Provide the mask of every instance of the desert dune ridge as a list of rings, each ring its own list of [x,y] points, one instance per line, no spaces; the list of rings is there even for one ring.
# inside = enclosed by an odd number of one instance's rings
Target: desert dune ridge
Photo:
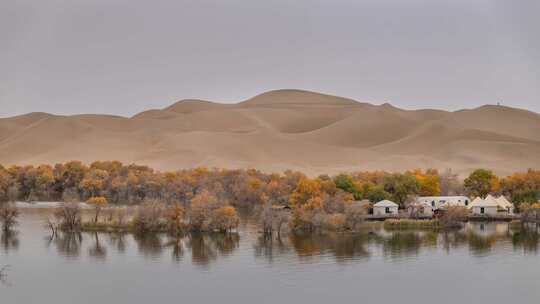
[[[180,101],[163,109],[153,109],[128,117],[95,114],[64,116],[42,113],[35,113],[0,119],[0,165],[53,163],[80,160],[88,163],[97,160],[119,160],[123,162],[143,164],[162,170],[170,170],[202,166],[226,168],[256,168],[266,172],[279,172],[289,169],[302,171],[310,175],[365,170],[401,171],[418,168],[450,168],[464,175],[477,168],[489,168],[502,175],[537,167],[540,161],[540,114],[503,106],[488,105],[473,109],[452,112],[440,110],[403,110],[388,104],[378,106],[346,98],[299,90],[277,90],[264,93],[236,104],[226,104],[194,99]]]

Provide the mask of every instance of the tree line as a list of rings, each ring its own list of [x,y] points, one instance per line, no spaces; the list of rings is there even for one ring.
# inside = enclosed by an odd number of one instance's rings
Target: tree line
[[[322,226],[332,227],[336,229],[353,229],[360,217],[360,211],[351,202],[361,200],[376,202],[388,198],[403,207],[416,196],[460,195],[466,194],[472,197],[485,196],[490,193],[506,195],[519,208],[522,203],[537,204],[540,193],[540,171],[532,170],[500,178],[489,170],[481,169],[474,171],[464,180],[450,170],[440,172],[434,169],[409,171],[401,173],[393,173],[381,171],[340,174],[336,176],[321,175],[317,177],[309,177],[300,172],[266,173],[253,169],[218,169],[198,168],[164,172],[157,171],[147,166],[131,164],[125,165],[117,161],[98,161],[87,165],[79,161],[70,161],[63,164],[31,166],[0,166],[0,202],[17,201],[40,201],[89,202],[98,206],[104,203],[133,205],[151,201],[169,205],[178,204],[197,221],[194,213],[207,207],[226,213],[233,211],[224,207],[259,209],[267,219],[268,230],[272,228],[274,218],[284,221],[271,206],[288,206],[293,210],[291,221],[293,227],[303,230],[315,230]],[[203,225],[202,219],[198,225]]]
[[[392,173],[381,171],[342,174],[332,177],[326,175],[310,178],[300,172],[286,171],[280,174],[274,173],[264,173],[255,169],[237,170],[199,168],[165,172],[156,171],[149,167],[132,164],[125,165],[117,161],[99,161],[86,165],[79,161],[71,161],[61,164],[52,165],[0,167],[0,201],[86,201],[94,197],[105,197],[110,204],[137,204],[147,200],[158,200],[166,203],[179,202],[186,205],[197,195],[206,190],[219,200],[224,200],[238,207],[248,207],[269,201],[273,204],[289,205],[304,204],[310,196],[319,192],[338,197],[350,194],[354,200],[366,199],[375,202],[385,199],[390,199],[401,205],[405,204],[408,198],[415,195],[422,196],[454,195],[485,196],[490,193],[505,195],[516,204],[537,202],[540,195],[540,171],[532,170],[503,177],[499,177],[489,170],[479,169],[473,172],[463,181],[449,169],[443,172],[434,169],[409,171],[402,173]]]

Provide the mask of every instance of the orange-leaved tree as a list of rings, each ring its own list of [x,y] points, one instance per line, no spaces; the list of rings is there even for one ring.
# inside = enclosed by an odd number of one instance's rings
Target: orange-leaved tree
[[[229,231],[237,227],[239,223],[239,218],[235,208],[231,206],[224,206],[219,208],[214,211],[213,220],[213,228],[219,230],[223,232]]]
[[[185,227],[185,221],[184,223],[185,215],[185,210],[180,203],[176,202],[176,203],[170,205],[167,209],[166,216],[169,228],[169,232],[174,233],[172,234],[177,234],[183,231]]]
[[[440,176],[436,170],[427,170],[425,173],[420,170],[414,170],[414,174],[419,183],[419,195],[424,196],[439,196],[441,193],[441,187]]]
[[[311,199],[320,196],[321,192],[321,184],[319,180],[315,179],[315,180],[307,178],[302,178],[299,182],[296,188],[289,198],[289,203],[293,206],[300,206],[306,203]]]

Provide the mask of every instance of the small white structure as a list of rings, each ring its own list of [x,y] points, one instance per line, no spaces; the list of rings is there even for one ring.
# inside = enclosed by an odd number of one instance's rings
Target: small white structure
[[[439,209],[451,206],[458,206],[467,207],[471,202],[469,198],[465,196],[434,196],[430,197],[418,197],[417,202],[418,203],[431,205],[432,211]]]
[[[383,200],[373,205],[373,214],[377,216],[397,216],[398,214],[398,204],[388,200]]]
[[[486,199],[482,199],[478,197],[474,200],[473,201],[468,207],[472,212],[472,214],[477,215],[496,216],[498,213],[499,204],[490,194]]]
[[[434,210],[430,204],[426,202],[420,202],[416,201],[416,202],[411,203],[407,208],[409,215],[410,216],[415,217],[413,216],[428,217],[432,217],[434,213]]]
[[[495,199],[498,202],[499,206],[499,212],[503,211],[500,209],[504,209],[503,213],[504,212],[506,212],[508,214],[514,214],[514,205],[510,202],[507,200],[505,196],[501,196]]]

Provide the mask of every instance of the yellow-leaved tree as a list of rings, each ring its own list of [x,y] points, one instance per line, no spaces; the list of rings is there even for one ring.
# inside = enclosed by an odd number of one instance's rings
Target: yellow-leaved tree
[[[93,206],[95,211],[95,215],[94,222],[97,223],[99,215],[100,212],[102,208],[108,204],[108,202],[106,198],[101,196],[94,196],[96,197],[92,197],[87,200],[87,203]]]
[[[223,232],[229,231],[235,228],[239,225],[239,218],[235,208],[231,206],[224,206],[219,208],[214,211],[213,220],[213,224],[214,228]]]
[[[184,223],[185,215],[185,210],[181,205],[180,203],[176,202],[168,207],[166,214],[166,216],[169,228],[169,231],[174,234],[177,234],[181,232],[185,229],[185,221]]]
[[[419,195],[424,196],[439,196],[441,193],[441,186],[440,177],[437,171],[433,170],[429,170],[424,173],[420,170],[414,170],[414,174],[419,183]]]
[[[321,192],[321,185],[319,180],[306,178],[302,178],[299,182],[296,188],[289,198],[290,205],[294,207],[302,205],[308,202],[312,198],[320,196]]]

